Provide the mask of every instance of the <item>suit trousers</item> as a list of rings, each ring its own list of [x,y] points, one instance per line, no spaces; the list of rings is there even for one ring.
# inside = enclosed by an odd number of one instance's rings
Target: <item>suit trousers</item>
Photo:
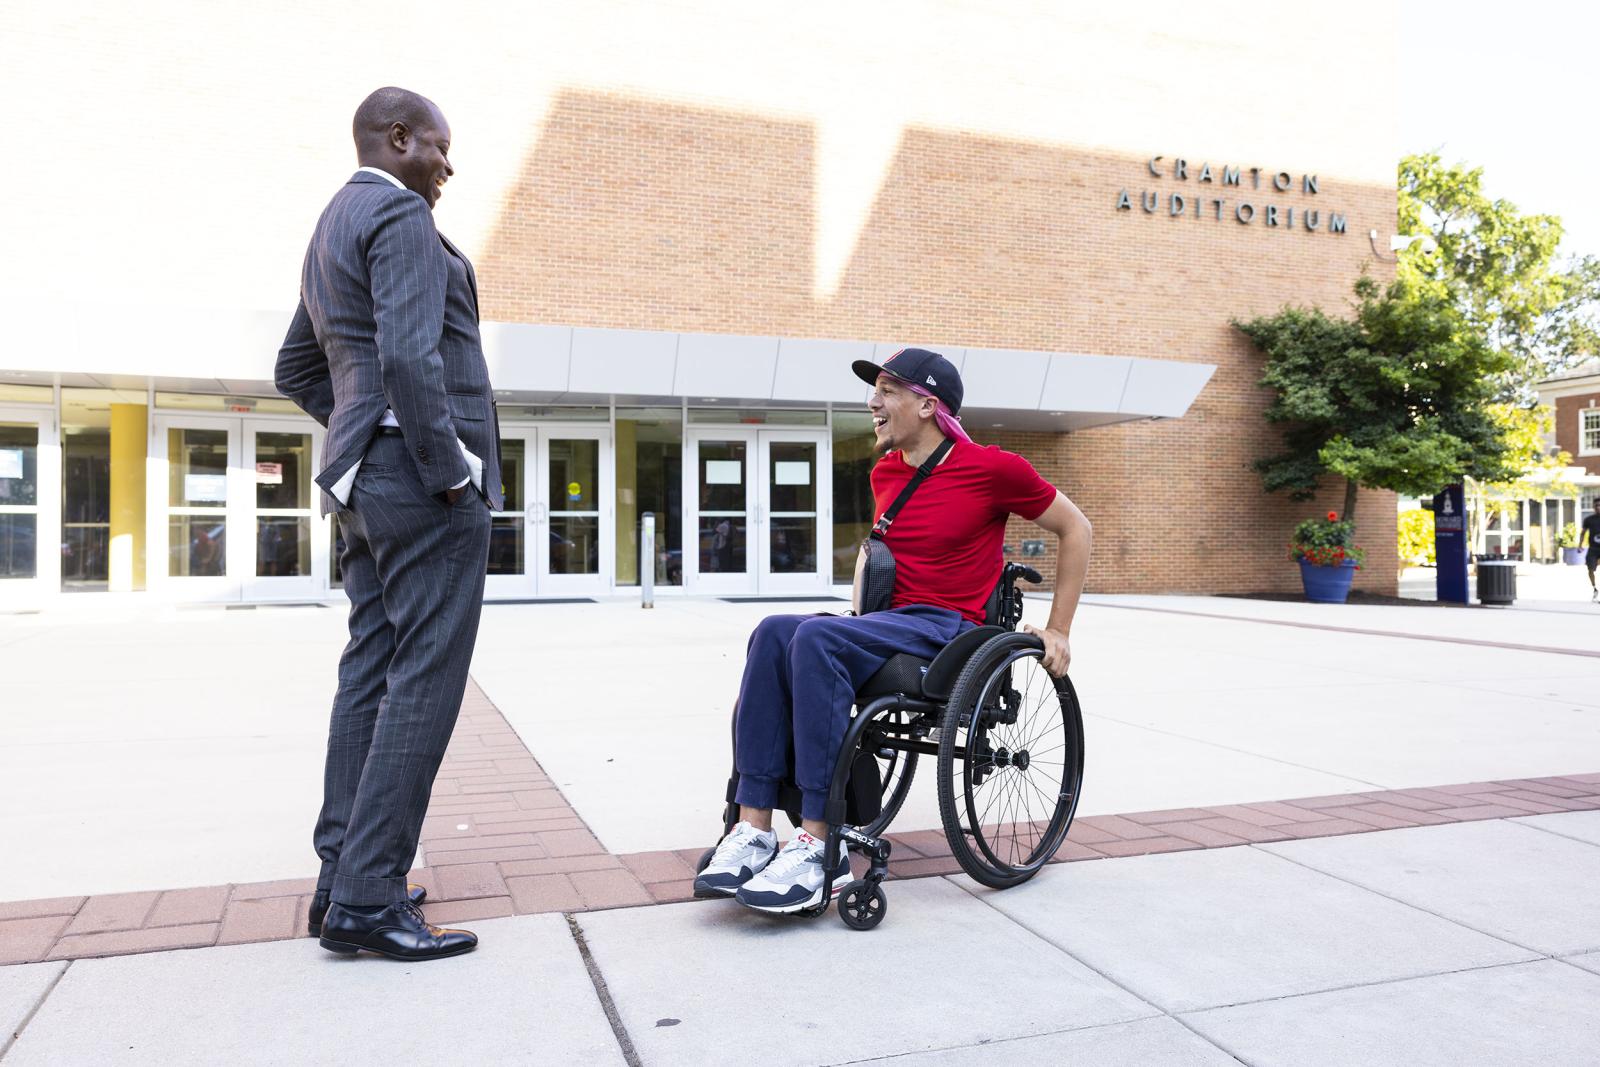
[[[802,792],[802,818],[824,820],[832,773],[848,725],[856,691],[897,652],[929,659],[973,624],[954,611],[926,606],[911,606],[859,616],[779,615],[763,619],[750,638],[735,720],[736,803],[765,810],[775,806],[780,783],[790,776],[789,753],[793,751],[792,777]]]
[[[341,658],[329,732],[322,807],[313,840],[322,864],[317,886],[335,902],[373,907],[403,900],[431,790],[459,712],[479,624],[486,573],[491,516],[484,497],[470,487],[453,506],[425,492],[402,436],[378,435],[366,453],[345,508],[336,512],[345,544],[340,560],[344,586],[351,602],[348,643]]]

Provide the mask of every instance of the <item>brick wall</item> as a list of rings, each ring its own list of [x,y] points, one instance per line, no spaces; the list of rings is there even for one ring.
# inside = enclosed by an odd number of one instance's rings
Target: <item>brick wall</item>
[[[1580,456],[1580,409],[1600,406],[1600,390],[1593,393],[1558,398],[1554,401],[1555,413],[1555,434],[1557,447],[1571,454],[1573,464],[1582,467],[1590,474],[1600,474],[1600,455]]]
[[[1052,434],[1016,434],[1003,427],[971,425],[974,435],[1021,451],[1083,507],[1098,531],[1090,587],[1097,590],[1183,592],[1286,590],[1299,587],[1284,545],[1299,519],[1343,506],[1343,484],[1331,481],[1321,499],[1301,505],[1263,494],[1250,462],[1274,448],[1275,433],[1260,417],[1269,397],[1256,386],[1260,358],[1228,321],[1273,312],[1288,302],[1344,311],[1361,270],[1388,277],[1371,252],[1365,230],[1393,231],[1394,190],[1319,174],[1317,194],[1304,193],[1297,173],[1288,192],[1257,189],[1197,185],[1198,158],[1185,181],[1150,176],[1145,157],[931,130],[906,131],[835,294],[819,299],[812,289],[814,131],[807,123],[602,94],[561,93],[508,195],[478,263],[487,318],[590,326],[896,340],[1111,354],[1213,363],[1219,370],[1183,419]],[[1361,540],[1372,553],[1357,586],[1392,591],[1396,580],[1394,497],[1365,492],[1357,508]],[[1197,190],[1229,200],[1224,217],[1169,214],[1170,193],[1193,197]],[[1267,204],[1320,211],[1318,232],[1264,225]],[[1236,222],[1231,207],[1242,198],[1257,206],[1253,224]],[[1325,232],[1331,210],[1348,216],[1347,234]],[[1158,213],[1144,213],[1139,195],[1148,189],[1162,196]],[[1132,194],[1132,210],[1115,208],[1123,187]]]

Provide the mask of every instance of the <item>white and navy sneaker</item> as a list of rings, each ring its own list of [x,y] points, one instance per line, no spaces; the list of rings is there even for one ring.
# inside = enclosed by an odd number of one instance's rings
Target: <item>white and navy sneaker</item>
[[[764,870],[744,883],[734,896],[739,902],[754,909],[775,914],[790,914],[823,903],[824,870],[823,865],[824,843],[801,830]],[[852,877],[847,849],[841,847],[838,867],[835,871],[831,895],[837,897]]]
[[[694,882],[694,896],[703,897],[733,896],[739,888],[770,864],[779,852],[774,831],[758,831],[749,823],[741,821],[719,843],[710,862]]]

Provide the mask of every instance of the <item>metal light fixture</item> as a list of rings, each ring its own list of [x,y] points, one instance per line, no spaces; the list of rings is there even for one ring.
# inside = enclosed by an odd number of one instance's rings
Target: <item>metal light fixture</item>
[[[1432,235],[1423,234],[1419,235],[1394,235],[1389,238],[1389,253],[1396,253],[1415,244],[1419,244],[1424,255],[1431,255],[1438,250],[1438,243]],[[1379,251],[1378,240],[1378,230],[1372,228],[1369,232],[1369,242],[1376,257],[1385,262],[1396,262],[1398,258],[1395,254],[1386,256]]]

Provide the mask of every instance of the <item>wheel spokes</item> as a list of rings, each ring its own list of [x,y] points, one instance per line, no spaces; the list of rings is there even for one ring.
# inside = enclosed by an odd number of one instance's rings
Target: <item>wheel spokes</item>
[[[966,751],[962,779],[969,829],[960,829],[1003,874],[1017,873],[1046,859],[1064,828],[1074,795],[1066,786],[1068,750],[1071,746],[1065,711],[1066,695],[1043,667],[1038,655],[1023,654],[994,672],[979,694],[966,726]],[[1005,710],[1008,702],[1017,714],[1009,724],[996,714],[986,726],[984,709]],[[995,699],[996,687],[1002,685],[1001,699]]]

